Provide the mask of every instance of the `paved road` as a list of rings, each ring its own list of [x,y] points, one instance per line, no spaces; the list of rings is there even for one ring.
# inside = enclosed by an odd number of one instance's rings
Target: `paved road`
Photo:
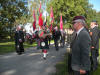
[[[48,55],[46,60],[43,59],[42,56],[41,50],[35,50],[37,49],[32,47],[25,51],[25,53],[21,55],[17,55],[14,51],[14,53],[9,53],[4,55],[0,55],[0,75],[52,75],[56,71],[54,66],[57,65],[55,64],[63,60],[64,56],[64,55],[66,52],[66,48],[60,48],[60,49],[59,51],[55,51],[55,48],[52,46],[50,46],[50,48],[48,52]]]

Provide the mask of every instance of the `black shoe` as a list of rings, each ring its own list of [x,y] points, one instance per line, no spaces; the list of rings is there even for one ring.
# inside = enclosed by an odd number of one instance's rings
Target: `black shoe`
[[[38,46],[37,49],[40,49]]]
[[[18,53],[18,55],[21,55],[23,53]]]
[[[24,51],[20,51],[23,53],[24,53]]]
[[[56,51],[60,50],[58,49],[57,47]]]
[[[42,58],[45,60],[46,60],[46,57]]]

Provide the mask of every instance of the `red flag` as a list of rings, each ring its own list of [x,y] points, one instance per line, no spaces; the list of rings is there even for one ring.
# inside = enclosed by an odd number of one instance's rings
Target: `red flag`
[[[40,3],[39,12],[40,14],[41,6],[41,0]]]
[[[51,9],[50,18],[52,24],[54,21],[53,9],[51,6]]]
[[[61,14],[60,21],[60,30],[63,30],[63,25],[62,16]]]
[[[36,28],[36,21],[34,21],[33,24],[33,32]]]
[[[33,19],[34,17],[33,26],[33,30],[37,29],[36,28],[36,22],[35,11],[33,11]]]
[[[38,23],[41,29],[42,25],[43,27],[43,23],[42,14],[40,10],[41,10],[41,0],[40,2],[39,13],[39,22]]]
[[[53,9],[51,6],[51,8],[50,19],[51,22],[50,31],[52,31],[52,24],[54,21]]]
[[[43,25],[42,13],[40,13],[39,18],[39,26],[42,27]]]
[[[45,32],[41,32],[40,35],[40,37],[43,37],[44,33]]]

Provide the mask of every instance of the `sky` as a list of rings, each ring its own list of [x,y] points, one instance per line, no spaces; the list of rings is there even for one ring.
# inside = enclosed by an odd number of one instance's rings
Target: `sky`
[[[89,0],[89,3],[92,4],[93,4],[93,9],[96,9],[96,11],[100,11],[100,0]]]

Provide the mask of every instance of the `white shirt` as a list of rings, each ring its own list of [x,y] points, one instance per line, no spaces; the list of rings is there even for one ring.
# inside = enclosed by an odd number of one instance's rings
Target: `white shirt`
[[[90,27],[92,28],[92,29],[98,25],[94,25]]]
[[[80,31],[85,27],[80,28],[77,32],[77,36],[80,32]]]

